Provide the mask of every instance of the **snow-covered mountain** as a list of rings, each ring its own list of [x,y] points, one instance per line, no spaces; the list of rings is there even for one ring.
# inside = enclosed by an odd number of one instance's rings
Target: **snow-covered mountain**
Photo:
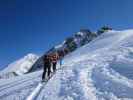
[[[49,50],[48,49],[48,54],[50,52],[54,52],[55,51],[67,49],[69,53],[70,52],[71,52],[82,46],[86,44],[98,36],[98,34],[96,33],[94,33],[87,29],[82,29],[78,32],[75,32],[72,36],[67,38],[60,44],[53,47]]]
[[[104,33],[87,44],[73,52],[67,55],[63,60],[63,65],[61,66],[57,65],[58,69],[57,71],[51,79],[44,85],[40,83],[41,80],[42,70],[34,72],[21,76],[15,77],[11,79],[6,79],[0,80],[0,99],[3,100],[59,100],[133,100],[133,44],[133,30],[116,31],[112,30]]]
[[[57,45],[56,45],[49,50],[45,53],[44,54],[57,52],[62,51],[66,54],[65,55],[74,51],[78,48],[79,48],[88,43],[104,32],[107,31],[112,30],[112,29],[104,27],[100,29],[102,31],[94,32],[89,31],[91,30],[86,29],[82,29],[78,32],[74,33],[71,37],[66,38],[63,42]],[[41,70],[43,65],[43,56],[39,57],[37,55],[33,54],[29,54],[27,55],[23,58],[12,63],[6,67],[6,69],[0,72],[0,78],[8,78],[21,75],[29,73],[36,71]]]
[[[88,43],[94,39],[98,36],[101,35],[99,34],[96,32],[91,32],[90,30],[86,29],[82,29],[78,32],[75,32],[72,36],[68,37],[61,43],[57,45],[56,45],[47,51],[45,54],[53,53],[56,52],[60,55],[59,51],[60,52],[61,52],[65,53],[63,54],[66,55],[74,51],[79,48]],[[43,56],[39,58],[32,67],[30,71],[31,72],[38,71],[36,70],[41,70],[43,65]],[[108,31],[112,29],[110,29],[106,28],[108,29],[103,29],[101,33],[102,34],[104,31]]]
[[[7,78],[18,75],[22,75],[26,73],[30,70],[33,65],[37,60],[37,59],[40,57],[34,54],[30,53],[31,54],[28,54],[22,58],[8,65],[5,69],[0,72],[0,77],[3,78]]]

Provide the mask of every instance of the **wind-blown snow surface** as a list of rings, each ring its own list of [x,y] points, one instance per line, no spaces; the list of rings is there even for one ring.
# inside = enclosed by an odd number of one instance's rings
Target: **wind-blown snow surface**
[[[61,69],[59,69],[53,77],[49,80],[47,84],[43,86],[38,85],[41,78],[42,72],[43,71],[34,72],[20,77],[14,78],[11,81],[10,79],[6,80],[0,80],[0,100],[26,100],[26,98],[32,93],[33,95],[37,86],[41,87],[41,89],[34,99],[35,100],[133,100],[133,45],[133,30],[127,30],[125,31],[111,31],[103,34],[88,44],[72,53],[66,56],[63,61],[64,63]]]

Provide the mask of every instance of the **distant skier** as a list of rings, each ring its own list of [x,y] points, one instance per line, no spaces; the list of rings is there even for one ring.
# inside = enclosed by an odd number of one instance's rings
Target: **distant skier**
[[[54,73],[56,70],[57,60],[58,62],[59,56],[57,52],[51,55],[51,59],[53,70]]]
[[[49,79],[50,75],[51,69],[51,63],[50,59],[48,55],[44,55],[43,62],[44,64],[43,69],[44,69],[42,77],[42,81],[44,81],[46,78],[46,72]]]

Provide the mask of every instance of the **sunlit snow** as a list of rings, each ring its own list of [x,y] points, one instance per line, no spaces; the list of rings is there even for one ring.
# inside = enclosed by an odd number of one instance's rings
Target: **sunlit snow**
[[[113,30],[103,34],[92,41],[86,45],[78,49],[72,53],[66,56],[63,61],[64,62],[61,68],[58,64],[58,69],[55,75],[50,79],[46,85],[43,85],[40,83],[41,79],[42,71],[38,71],[21,76],[12,78],[13,79],[4,79],[0,80],[0,100],[28,100],[29,95],[31,100],[133,100],[133,44],[133,30],[117,31]],[[39,90],[41,86],[41,90],[39,92]]]

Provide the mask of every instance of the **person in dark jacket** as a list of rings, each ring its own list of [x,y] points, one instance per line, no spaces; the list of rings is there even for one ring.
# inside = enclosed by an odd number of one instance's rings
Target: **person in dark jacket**
[[[43,70],[42,80],[43,82],[46,78],[46,74],[47,72],[47,76],[50,77],[51,69],[51,63],[50,59],[48,55],[44,55],[43,61],[44,65],[43,68],[44,72]]]

